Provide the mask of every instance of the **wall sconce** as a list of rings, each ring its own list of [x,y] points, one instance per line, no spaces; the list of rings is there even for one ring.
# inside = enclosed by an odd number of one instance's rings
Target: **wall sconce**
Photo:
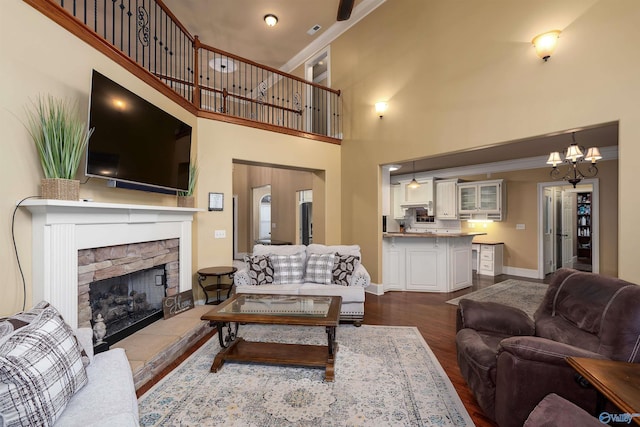
[[[375,110],[376,112],[379,116],[381,119],[383,116],[385,111],[387,110],[388,106],[387,102],[382,101],[375,103]]]
[[[263,18],[268,27],[274,27],[278,22],[278,17],[272,14],[267,14]]]
[[[556,48],[558,39],[561,32],[560,30],[554,30],[540,34],[533,38],[532,43],[536,50],[537,55],[546,62],[548,60],[555,49]]]

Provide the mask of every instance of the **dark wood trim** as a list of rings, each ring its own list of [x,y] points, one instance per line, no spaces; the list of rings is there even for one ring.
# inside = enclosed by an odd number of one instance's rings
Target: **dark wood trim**
[[[197,114],[200,117],[244,126],[280,133],[323,142],[341,145],[341,139],[326,136],[302,131],[271,124],[264,123],[242,118],[204,110],[199,110]]]

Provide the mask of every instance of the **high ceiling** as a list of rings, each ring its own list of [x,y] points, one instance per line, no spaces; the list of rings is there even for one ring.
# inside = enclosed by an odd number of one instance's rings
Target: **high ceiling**
[[[280,68],[304,48],[329,29],[336,22],[339,0],[163,0],[166,5],[191,34],[199,36],[200,41],[208,45],[271,67]],[[266,14],[273,14],[279,19],[276,27],[267,27],[263,19]],[[311,36],[306,32],[316,25],[320,25],[321,29]],[[358,7],[362,0],[355,0],[354,12]]]
[[[293,58],[320,37],[338,33],[352,25],[385,0],[355,0],[354,10],[349,21],[336,23],[339,0],[163,0],[167,6],[192,35],[197,35],[203,43],[262,64],[287,71]],[[547,155],[551,151],[563,151],[571,141],[570,131],[552,135],[547,135],[468,151],[421,159],[401,159],[402,169],[391,173],[397,175],[411,173],[415,161],[415,172],[436,170]],[[594,146],[602,147],[618,145],[618,123],[614,123],[585,129],[575,129],[577,142],[585,147]],[[271,13],[278,17],[278,24],[271,28],[266,25],[262,17]],[[306,32],[316,25],[322,27],[311,36]]]

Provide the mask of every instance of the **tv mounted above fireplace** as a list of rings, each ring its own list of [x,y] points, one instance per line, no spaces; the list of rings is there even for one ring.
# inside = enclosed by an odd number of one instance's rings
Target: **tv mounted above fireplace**
[[[89,110],[89,122],[94,131],[88,143],[86,162],[86,176],[113,180],[114,186],[171,193],[188,190],[192,127],[159,108],[94,70],[92,75],[91,96]]]

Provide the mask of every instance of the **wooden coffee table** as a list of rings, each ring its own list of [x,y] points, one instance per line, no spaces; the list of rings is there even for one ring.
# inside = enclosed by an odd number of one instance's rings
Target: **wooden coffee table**
[[[226,361],[247,362],[317,367],[325,367],[325,381],[334,381],[335,356],[339,346],[335,341],[336,328],[338,324],[342,298],[338,296],[320,296],[249,294],[236,294],[201,317],[217,328],[219,340],[222,349],[215,357],[210,371],[216,373]],[[310,345],[247,341],[237,336],[239,323],[296,325],[305,326],[325,326],[327,335],[327,345]]]

